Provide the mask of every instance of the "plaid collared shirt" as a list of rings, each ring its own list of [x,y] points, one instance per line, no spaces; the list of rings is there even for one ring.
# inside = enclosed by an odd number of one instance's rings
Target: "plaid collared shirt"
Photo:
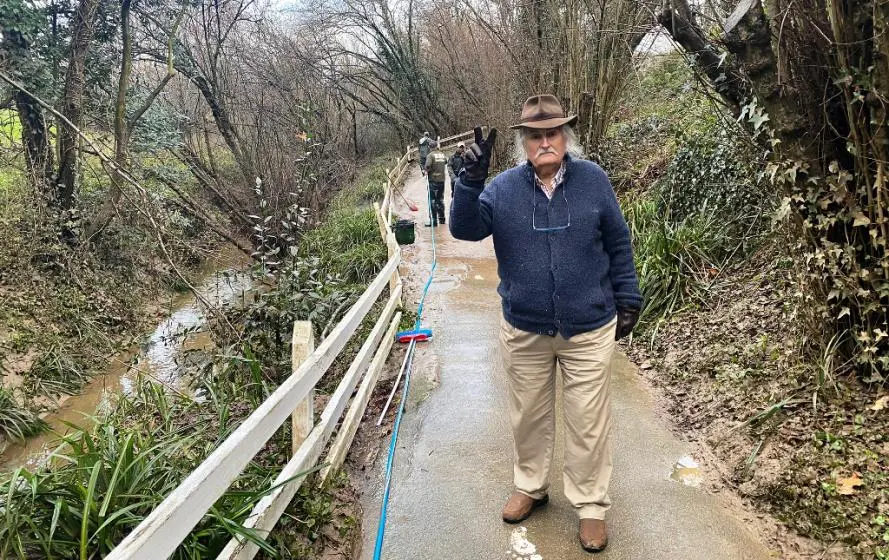
[[[559,169],[554,176],[551,187],[548,187],[535,172],[535,180],[537,185],[546,195],[551,200],[555,190],[563,181],[566,166],[564,160]]]

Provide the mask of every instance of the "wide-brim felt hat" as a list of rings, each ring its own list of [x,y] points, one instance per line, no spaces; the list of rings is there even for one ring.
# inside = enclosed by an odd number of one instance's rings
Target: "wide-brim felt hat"
[[[529,128],[534,129],[551,129],[566,125],[573,125],[579,118],[575,115],[566,115],[559,101],[554,95],[548,94],[530,96],[523,104],[519,123],[510,126],[511,129]]]

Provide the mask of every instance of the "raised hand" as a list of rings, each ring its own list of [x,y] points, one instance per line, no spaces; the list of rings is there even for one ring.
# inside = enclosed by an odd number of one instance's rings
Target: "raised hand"
[[[491,129],[486,140],[482,136],[482,130],[479,126],[474,129],[475,142],[466,149],[464,157],[464,173],[460,175],[465,182],[484,182],[488,175],[492,151],[497,134],[496,128]]]

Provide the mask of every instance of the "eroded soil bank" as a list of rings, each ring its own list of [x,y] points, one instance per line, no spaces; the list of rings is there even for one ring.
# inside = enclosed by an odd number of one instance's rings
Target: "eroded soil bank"
[[[250,286],[249,274],[241,270],[246,264],[242,254],[227,250],[218,257],[208,260],[195,275],[194,284],[199,295],[188,292],[175,295],[162,305],[157,304],[148,310],[152,314],[160,314],[164,308],[168,313],[142,341],[110,357],[104,366],[97,365],[96,372],[79,393],[63,396],[56,401],[45,400],[47,411],[40,416],[47,425],[45,432],[22,441],[7,441],[0,452],[0,467],[8,470],[23,466],[33,470],[46,460],[55,447],[60,436],[73,430],[72,424],[88,431],[93,423],[94,416],[111,406],[114,398],[121,394],[129,395],[142,378],[158,381],[171,391],[188,390],[183,378],[189,357],[193,352],[206,350],[211,346],[210,336],[205,327],[207,316],[212,310],[231,303],[243,295]]]
[[[795,289],[792,271],[773,260],[776,249],[767,244],[743,268],[725,271],[709,289],[706,305],[666,318],[655,334],[635,338],[628,353],[641,367],[641,372],[657,389],[678,433],[712,452],[721,483],[751,502],[756,510],[770,512],[780,520],[775,532],[785,557],[840,558],[853,554],[861,558],[879,558],[889,536],[886,526],[889,453],[889,410],[885,410],[886,399],[854,379],[828,377],[818,386],[818,357],[800,353],[805,331],[795,319],[788,304]],[[820,539],[821,543],[791,538],[794,531]]]
[[[84,414],[92,414],[104,393],[120,390],[118,379],[137,370],[164,378],[177,368],[180,349],[168,343],[196,329],[202,320],[192,294],[179,274],[206,294],[205,303],[212,305],[231,282],[231,271],[244,266],[249,259],[237,249],[201,238],[194,238],[175,264],[144,254],[141,261],[109,264],[106,259],[84,251],[79,261],[60,262],[62,255],[43,256],[53,261],[42,263],[15,251],[7,252],[0,261],[6,267],[0,275],[0,432],[0,452],[16,440],[19,451],[10,450],[0,461],[9,465],[11,455],[21,456],[21,439],[40,434],[45,441],[47,422],[56,430],[63,420],[82,424]]]

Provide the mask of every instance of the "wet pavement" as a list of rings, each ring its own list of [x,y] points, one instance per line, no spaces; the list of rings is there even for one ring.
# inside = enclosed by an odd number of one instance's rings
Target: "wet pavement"
[[[382,558],[393,560],[456,559],[566,560],[588,558],[619,560],[754,560],[778,557],[767,549],[719,495],[711,495],[701,488],[699,467],[691,456],[694,447],[675,438],[657,412],[657,405],[624,355],[616,356],[613,372],[615,462],[611,493],[614,504],[609,515],[610,543],[607,551],[593,556],[581,550],[576,537],[577,517],[562,492],[561,465],[563,434],[560,418],[548,505],[517,526],[503,523],[498,516],[511,489],[511,439],[506,410],[506,380],[498,362],[497,345],[500,310],[495,259],[490,239],[477,243],[455,241],[444,227],[436,230],[439,265],[427,301],[423,326],[433,328],[434,339],[418,349],[408,406],[401,426]],[[415,306],[428,271],[431,254],[431,229],[425,227],[425,181],[416,170],[404,192],[422,208],[412,214],[399,198],[398,214],[417,220],[417,244],[405,248],[402,271],[407,283],[406,304]],[[381,453],[373,479],[362,500],[365,508],[363,558],[372,558],[378,518],[385,453]]]

